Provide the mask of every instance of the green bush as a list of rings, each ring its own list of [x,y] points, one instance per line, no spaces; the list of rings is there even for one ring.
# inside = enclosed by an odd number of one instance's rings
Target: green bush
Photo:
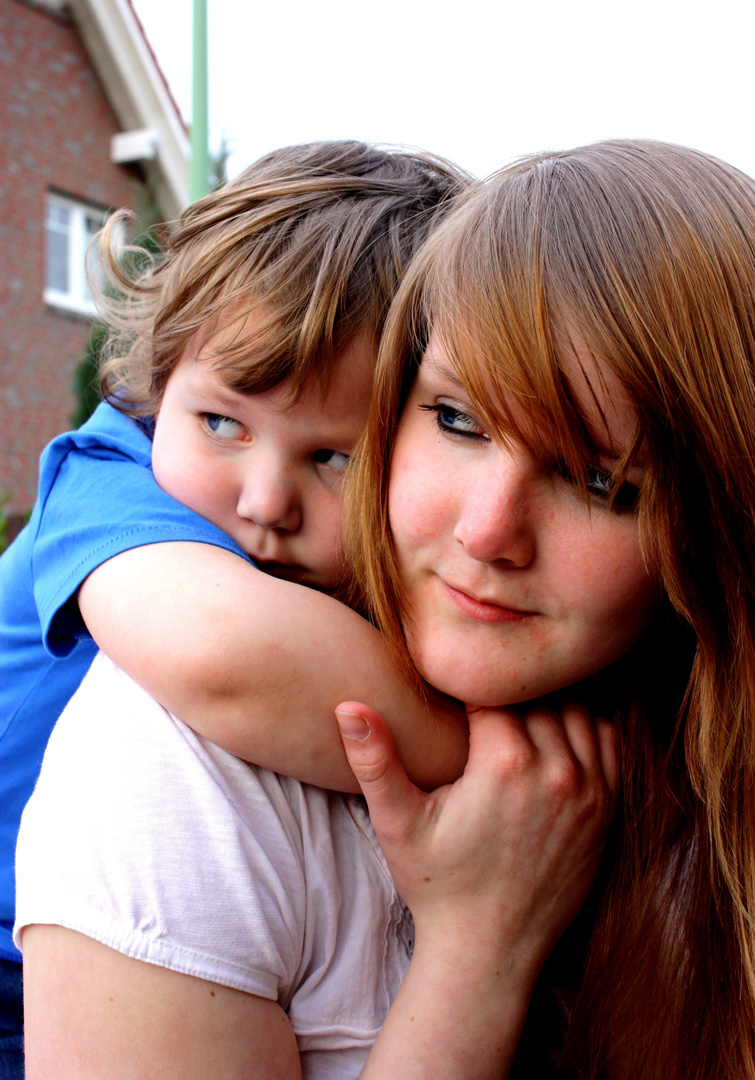
[[[0,491],[0,555],[6,550],[11,541],[11,516],[7,509],[11,499],[9,494]],[[22,517],[22,524],[27,524],[31,516],[31,510],[28,510]],[[13,532],[13,538],[19,530],[17,527]]]
[[[7,510],[7,506],[10,500],[10,496],[0,491],[0,554],[5,551],[9,543],[8,534],[9,515]]]
[[[107,329],[104,323],[97,323],[93,328],[88,339],[84,355],[74,371],[73,388],[76,403],[71,418],[71,427],[78,428],[91,416],[101,399],[99,387],[99,363],[100,353],[107,336]]]

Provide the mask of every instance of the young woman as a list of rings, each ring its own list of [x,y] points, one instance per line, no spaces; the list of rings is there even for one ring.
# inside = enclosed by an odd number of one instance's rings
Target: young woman
[[[581,1077],[736,1078],[755,1076],[755,572],[755,181],[702,153],[652,142],[610,142],[518,162],[475,191],[420,256],[392,314],[367,445],[359,466],[355,552],[378,625],[427,682],[472,704],[512,704],[585,680],[571,691],[616,721],[620,750],[620,807],[594,900],[552,956],[528,1019],[534,1037],[522,1045],[522,1074],[543,1075],[534,1064],[547,1046],[558,1075]]]
[[[19,923],[27,966],[29,1076],[297,1076],[501,1077],[512,1076],[753,1077],[752,817],[753,611],[755,352],[755,185],[736,171],[695,152],[651,143],[609,143],[521,162],[476,189],[431,240],[405,283],[386,334],[370,434],[356,472],[358,570],[376,619],[400,655],[433,687],[467,704],[471,740],[470,763],[459,782],[427,797],[411,787],[397,763],[380,717],[356,702],[340,708],[344,744],[372,811],[245,766],[203,743],[103,661],[89,674],[53,739],[19,846]],[[552,948],[586,896],[601,851],[615,780],[614,741],[618,736],[621,768],[619,811],[596,887],[578,919]],[[383,879],[373,827],[416,929]],[[186,779],[179,807],[166,806],[161,778]],[[403,971],[405,978],[376,1040],[376,1031]]]

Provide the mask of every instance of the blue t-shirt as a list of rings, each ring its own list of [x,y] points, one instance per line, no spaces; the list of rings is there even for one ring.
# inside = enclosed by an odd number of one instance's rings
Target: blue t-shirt
[[[151,468],[151,440],[145,428],[103,402],[85,425],[52,441],[41,456],[38,498],[29,524],[0,559],[0,956],[19,961],[21,957],[11,940],[15,905],[14,858],[20,815],[35,785],[48,739],[55,722],[91,664],[97,649],[81,619],[75,593],[90,572],[115,554],[146,544],[170,541],[208,542],[249,559],[228,535],[163,492],[155,480]]]

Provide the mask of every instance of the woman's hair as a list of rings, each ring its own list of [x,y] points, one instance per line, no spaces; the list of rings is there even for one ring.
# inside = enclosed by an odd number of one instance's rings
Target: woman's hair
[[[755,376],[755,181],[703,153],[650,141],[617,141],[523,159],[473,188],[430,239],[403,284],[383,336],[371,422],[352,474],[351,547],[368,608],[403,658],[407,658],[401,619],[408,619],[386,514],[391,453],[399,417],[429,335],[436,337],[492,435],[521,441],[535,454],[551,460],[554,446],[576,476],[583,475],[594,441],[567,375],[573,334],[619,379],[637,414],[636,433],[616,471],[618,480],[641,447],[647,471],[637,510],[642,548],[666,595],[655,623],[630,655],[603,676],[619,711],[622,734],[622,794],[619,818],[593,901],[551,957],[530,1016],[535,1038],[523,1042],[519,1066],[531,1076],[533,1048],[550,1037],[557,1076],[697,1080],[755,1077]]]
[[[117,239],[123,228],[124,213],[114,215],[104,230],[100,246],[107,285],[100,300],[110,334],[100,372],[103,397],[132,415],[155,416],[169,377],[191,338],[201,331],[210,338],[220,319],[238,323],[238,335],[217,366],[230,387],[242,393],[264,392],[290,376],[294,402],[316,385],[326,389],[337,354],[360,333],[377,340],[403,271],[433,225],[470,180],[465,173],[440,158],[417,152],[381,148],[351,140],[292,146],[267,154],[233,181],[190,206],[167,236],[164,254],[153,260],[140,247],[118,251]],[[246,319],[255,312],[251,329]]]

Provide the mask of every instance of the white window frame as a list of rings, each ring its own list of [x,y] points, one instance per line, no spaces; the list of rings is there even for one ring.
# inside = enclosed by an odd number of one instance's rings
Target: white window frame
[[[46,200],[45,235],[45,268],[46,282],[43,295],[44,301],[51,306],[86,315],[92,315],[96,310],[90,295],[86,277],[87,248],[91,237],[87,228],[87,219],[96,219],[98,228],[106,221],[107,213],[101,207],[48,191]],[[60,208],[68,211],[67,246],[67,271],[68,287],[64,291],[49,284],[50,267],[47,245],[50,228],[50,208]]]

